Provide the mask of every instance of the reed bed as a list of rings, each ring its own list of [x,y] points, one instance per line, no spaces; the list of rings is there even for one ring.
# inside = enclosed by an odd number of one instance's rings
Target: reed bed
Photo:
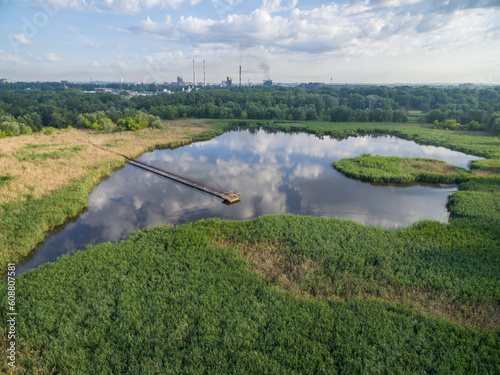
[[[333,163],[334,168],[345,175],[352,178],[375,183],[405,183],[405,184],[417,182],[442,183],[457,183],[467,181],[470,176],[467,170],[456,166],[450,165],[445,162],[434,159],[411,157],[392,157],[364,154],[354,158],[347,158]]]

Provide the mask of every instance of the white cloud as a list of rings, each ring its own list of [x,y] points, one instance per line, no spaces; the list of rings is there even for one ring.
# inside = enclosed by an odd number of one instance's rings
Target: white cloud
[[[121,14],[136,14],[145,9],[150,9],[155,7],[177,9],[185,0],[94,0],[90,1],[82,0],[73,0],[69,1],[57,0],[45,0],[45,3],[56,9],[62,9],[67,8],[85,11],[101,12]],[[189,2],[193,5],[197,4],[202,0],[192,0]]]
[[[299,0],[288,0],[288,3],[283,4],[281,4],[285,2],[282,0],[263,0],[261,9],[262,9],[270,13],[284,11],[293,9],[297,4]]]
[[[18,55],[14,55],[9,53],[3,52],[5,51],[0,50],[0,61],[9,62],[21,62],[21,57]]]
[[[181,61],[185,60],[185,56],[183,52],[181,50],[177,50],[175,51],[154,53],[152,57],[153,61],[157,61],[158,62],[162,65],[178,65]]]
[[[322,174],[324,170],[323,166],[319,165],[314,165],[307,163],[303,164],[298,164],[295,169],[292,175],[293,177],[298,178],[313,180],[318,178],[318,176]]]
[[[19,33],[21,34],[17,34],[13,35],[13,38],[18,42],[25,45],[31,45],[32,43],[33,42],[24,35],[25,34]]]
[[[341,5],[333,3],[308,10],[301,10],[295,1],[284,2],[280,0],[263,0],[262,6],[248,14],[231,14],[220,20],[205,19],[191,16],[181,17],[176,23],[169,17],[162,23],[153,21],[149,17],[128,30],[157,38],[185,43],[190,42],[194,47],[222,43],[228,46],[236,46],[241,50],[262,46],[276,53],[282,52],[315,54],[334,53],[345,55],[383,56],[424,51],[429,47],[429,39],[441,48],[458,34],[463,36],[461,44],[484,37],[485,24],[496,24],[495,19],[500,16],[500,7],[492,8],[487,14],[481,9],[468,7],[465,0],[459,10],[450,15],[428,1],[420,0],[373,0],[369,2],[352,2]],[[466,25],[467,33],[463,34],[465,18],[470,22]],[[497,33],[490,32],[490,38],[495,37],[499,39]],[[283,12],[278,15],[272,14],[278,11]],[[486,0],[484,4],[489,6],[490,2]]]
[[[140,18],[122,17],[120,23],[102,27],[109,38],[100,39],[94,34],[73,30],[87,49],[100,48],[88,53],[87,68],[91,65],[104,71],[119,68],[127,79],[140,79],[146,74],[172,81],[176,75],[190,76],[192,59],[207,60],[207,82],[215,82],[237,73],[238,60],[242,62],[244,78],[256,82],[267,77],[260,67],[264,61],[270,69],[271,78],[276,81],[287,80],[305,81],[309,80],[345,82],[381,82],[390,77],[390,82],[427,81],[472,81],[495,75],[500,57],[500,6],[497,0],[362,0],[311,2],[290,0],[263,0],[245,3],[240,0],[111,0],[43,0],[47,3],[84,12],[142,13]],[[7,52],[0,54],[0,61],[44,61],[46,52],[23,51],[19,53],[0,46]],[[29,34],[19,29],[23,34],[12,34],[11,43],[21,46],[30,42]],[[196,13],[171,11],[174,6],[199,4]],[[111,50],[102,51],[104,46],[114,37]],[[143,43],[136,43],[136,34],[148,39]],[[201,13],[211,6],[215,12]],[[82,12],[82,17],[91,18],[92,14]],[[112,54],[111,63],[103,54]]]
[[[403,6],[416,4],[424,1],[426,0],[370,0],[369,4],[378,7],[399,7]]]
[[[61,59],[57,54],[53,53],[48,53],[44,55],[44,59],[51,62],[56,62],[61,61]]]

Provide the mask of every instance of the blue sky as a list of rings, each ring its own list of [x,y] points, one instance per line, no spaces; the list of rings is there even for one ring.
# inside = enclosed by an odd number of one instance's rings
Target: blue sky
[[[500,0],[350,0],[338,1],[270,0],[254,1],[232,0],[0,0],[0,78],[22,81],[94,80],[136,82],[173,82],[179,74],[188,82],[193,81],[192,60],[196,62],[198,83],[203,81],[203,59],[207,66],[207,81],[217,83],[229,76],[236,82],[240,63],[243,70],[243,81],[259,83],[268,77],[276,82],[393,83],[453,83],[470,82],[487,84],[500,83]]]

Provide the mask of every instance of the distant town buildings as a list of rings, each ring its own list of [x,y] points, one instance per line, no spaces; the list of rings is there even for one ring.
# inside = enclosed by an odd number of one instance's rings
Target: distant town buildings
[[[0,79],[0,83],[10,83],[12,82],[8,79],[3,78],[5,79]]]
[[[228,76],[225,82],[224,80],[222,83],[223,86],[232,87],[232,77],[230,77]]]
[[[178,76],[177,79],[177,86],[184,86],[187,84],[183,81],[183,77],[182,76]]]
[[[165,89],[157,93],[149,91],[141,91],[125,90],[113,88],[98,88],[95,90],[87,90],[83,91],[84,93],[89,94],[95,94],[99,92],[101,92],[115,94],[120,95],[118,94],[123,94],[127,95],[131,97],[136,96],[151,96],[166,93],[172,93],[168,90],[165,90]]]
[[[311,82],[307,83],[304,83],[300,84],[300,87],[308,89],[315,89],[326,86],[324,85],[326,84],[319,82]]]
[[[474,88],[475,86],[475,84],[471,83],[464,83],[457,85],[462,88]]]

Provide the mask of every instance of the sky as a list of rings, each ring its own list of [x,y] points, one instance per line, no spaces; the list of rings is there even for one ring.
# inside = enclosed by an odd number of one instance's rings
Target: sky
[[[75,81],[174,82],[179,75],[187,82],[193,82],[193,59],[196,66],[196,82],[203,82],[203,61],[206,61],[207,83],[219,83],[229,75],[237,83],[240,64],[244,83],[260,83],[269,78],[275,82],[374,83],[457,83],[500,84],[500,0],[339,0],[335,1],[301,0],[55,0],[0,0],[0,77],[16,81]]]

